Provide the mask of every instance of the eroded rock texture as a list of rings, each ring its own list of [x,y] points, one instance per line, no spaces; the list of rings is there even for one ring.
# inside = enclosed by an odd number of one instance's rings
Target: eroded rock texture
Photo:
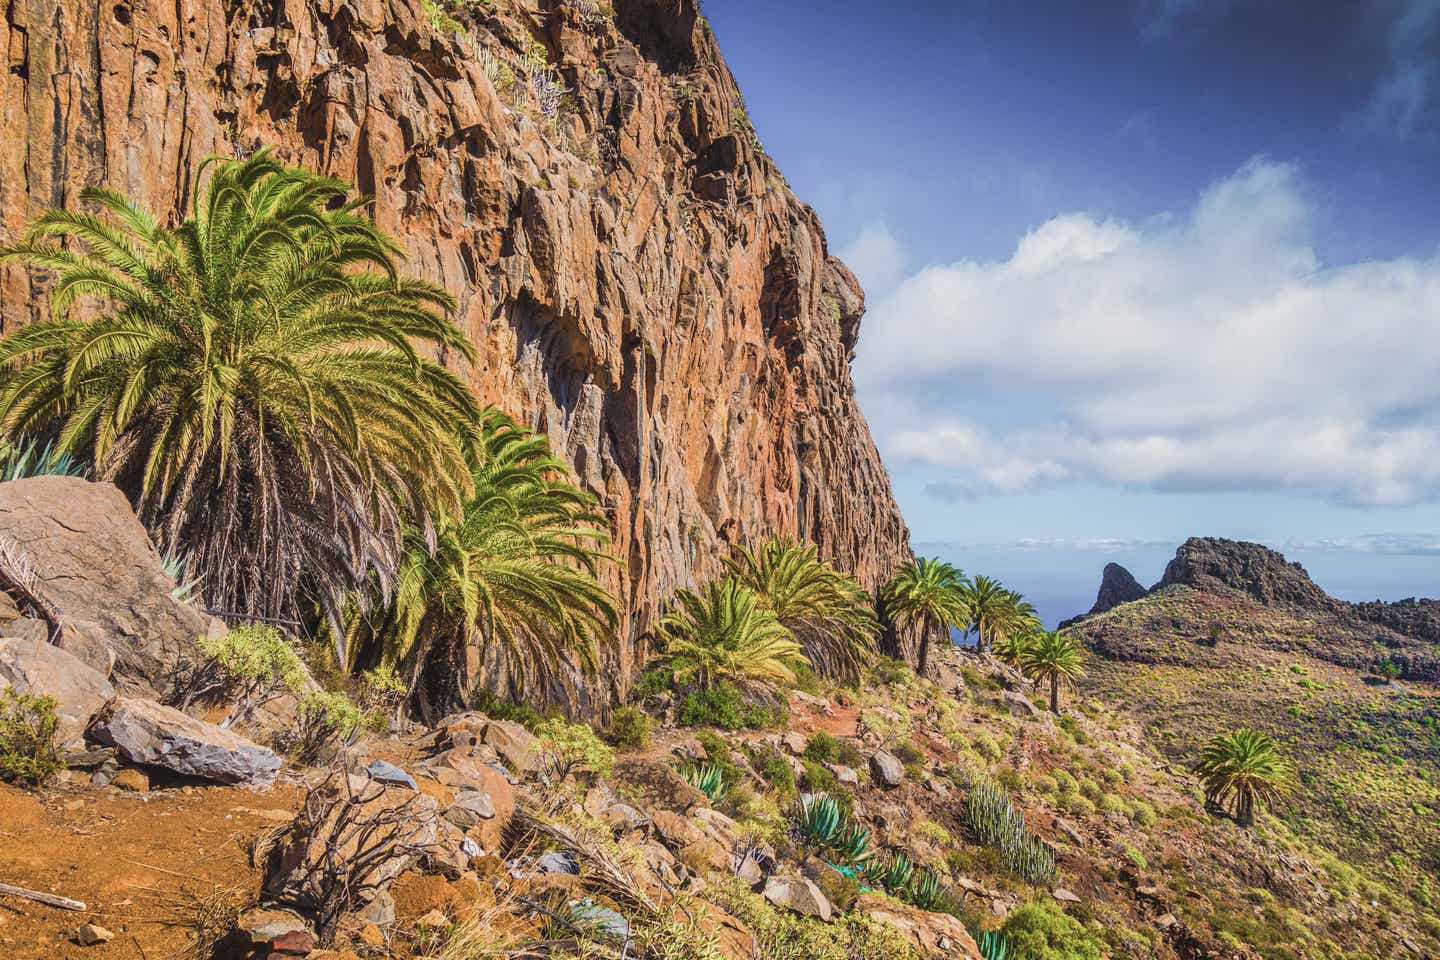
[[[464,36],[436,27],[417,0],[105,0],[9,0],[5,68],[0,77],[0,241],[14,240],[30,219],[51,205],[74,206],[84,185],[103,182],[172,215],[190,202],[195,172],[204,158],[274,146],[283,159],[335,173],[376,196],[375,215],[407,248],[413,269],[442,284],[460,299],[459,321],[480,349],[471,377],[478,393],[547,431],[614,519],[614,551],[626,564],[612,579],[629,610],[611,678],[622,685],[642,635],[671,589],[714,571],[727,544],[778,533],[809,538],[873,588],[908,551],[908,536],[855,396],[848,367],[865,301],[851,273],[830,255],[815,212],[795,199],[774,163],[757,148],[734,81],[694,0],[617,0],[613,17],[592,3],[497,0],[492,13],[466,13]],[[8,267],[0,275],[0,321],[7,330],[45,310],[45,278]],[[556,120],[546,119],[522,63],[526,53],[553,69],[568,93]]]

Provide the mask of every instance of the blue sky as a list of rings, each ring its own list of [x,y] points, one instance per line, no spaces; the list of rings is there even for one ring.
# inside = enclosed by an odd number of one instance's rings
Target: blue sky
[[[759,133],[799,196],[819,210],[833,247],[858,272],[871,297],[855,367],[861,397],[917,543],[1027,589],[1054,618],[1087,604],[1106,560],[1125,562],[1148,583],[1186,535],[1220,535],[1267,541],[1302,561],[1331,592],[1350,598],[1440,593],[1440,123],[1440,0],[1351,3],[1209,0],[827,3],[709,0],[706,8]]]

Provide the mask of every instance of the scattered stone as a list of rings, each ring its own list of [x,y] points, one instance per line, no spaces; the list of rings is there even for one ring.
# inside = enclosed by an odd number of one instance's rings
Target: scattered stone
[[[508,768],[523,774],[530,769],[539,752],[539,740],[520,724],[508,721],[490,721],[481,730],[481,742],[493,748],[504,761]]]
[[[419,788],[416,779],[394,764],[384,760],[377,759],[370,763],[365,772],[371,779],[387,784],[407,787],[418,792]]]
[[[115,694],[115,690],[102,674],[66,651],[49,643],[44,637],[32,638],[0,636],[0,689],[10,687],[20,694],[46,695],[55,698],[59,723],[55,743],[60,748],[80,741],[91,719]]]
[[[858,771],[851,767],[836,763],[832,763],[825,766],[834,774],[838,782],[844,785],[858,785],[859,781]]]
[[[882,749],[875,752],[868,761],[872,775],[877,782],[886,787],[891,788],[899,786],[904,780],[904,767],[900,760],[892,754]]]
[[[590,898],[573,901],[569,904],[570,920],[576,925],[588,929],[600,937],[620,943],[628,942],[630,935],[630,923],[624,915],[612,909],[596,903]]]
[[[800,755],[805,751],[808,743],[807,738],[800,731],[790,730],[783,734],[781,741],[784,748],[793,754]]]
[[[238,919],[231,939],[247,946],[258,946],[270,944],[278,938],[297,932],[309,933],[308,927],[304,919],[292,911],[280,909],[255,909],[243,913]]]
[[[710,871],[722,871],[730,868],[731,860],[730,855],[719,842],[708,838],[702,838],[685,846],[679,853],[680,861],[700,875]]]
[[[1003,690],[1000,697],[1001,702],[1011,716],[1026,719],[1040,719],[1045,717],[1045,712],[1035,705],[1033,701],[1022,693],[1008,690]]]
[[[978,946],[963,923],[949,914],[928,912],[891,898],[872,893],[864,893],[859,896],[852,907],[855,912],[890,926],[900,932],[923,957],[977,958],[981,956]]]
[[[93,923],[87,923],[80,926],[76,932],[76,941],[82,946],[94,946],[110,942],[114,938],[114,934],[106,928]]]
[[[447,926],[450,921],[445,913],[437,909],[429,912],[416,920],[417,927],[439,928]]]
[[[542,873],[579,875],[579,865],[576,859],[569,853],[558,851],[552,851],[544,854],[536,860],[536,869]]]
[[[703,832],[684,816],[669,811],[661,810],[653,813],[651,819],[662,839],[673,849],[679,850],[703,838]]]
[[[1057,816],[1055,819],[1055,828],[1065,835],[1070,842],[1078,846],[1084,846],[1084,840],[1073,825],[1064,819]]]
[[[111,781],[111,785],[123,790],[140,793],[147,793],[150,789],[150,781],[148,775],[136,768],[130,767],[119,771]]]
[[[282,763],[274,753],[228,730],[193,718],[179,711],[152,701],[118,698],[97,718],[90,734],[96,742],[115,747],[126,761],[160,767],[176,773],[222,783],[264,788],[272,785]]]
[[[634,807],[624,803],[616,803],[604,809],[600,818],[615,831],[622,834],[641,828],[650,821],[643,813]]]
[[[1082,898],[1066,888],[1060,887],[1056,887],[1052,892],[1052,896],[1057,900],[1066,903],[1078,903],[1082,902]]]
[[[659,760],[649,759],[621,760],[617,765],[615,777],[617,784],[636,786],[655,806],[672,811],[685,812],[696,806],[707,805],[708,801],[704,793],[688,783],[672,766]]]
[[[803,915],[816,917],[822,921],[830,922],[833,913],[831,905],[817,885],[808,878],[795,876],[782,877],[776,876],[769,879],[763,891],[763,896],[773,904]]]

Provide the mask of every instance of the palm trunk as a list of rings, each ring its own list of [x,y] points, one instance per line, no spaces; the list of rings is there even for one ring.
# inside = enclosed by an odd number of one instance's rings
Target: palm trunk
[[[1051,712],[1057,715],[1059,714],[1058,699],[1058,674],[1052,673],[1050,677],[1050,708]]]
[[[918,661],[918,675],[924,676],[927,670],[933,620],[931,616],[927,614],[924,618],[922,624],[922,633]]]
[[[1242,794],[1238,799],[1237,808],[1237,824],[1243,828],[1248,828],[1253,827],[1255,818],[1253,799],[1248,796]]]

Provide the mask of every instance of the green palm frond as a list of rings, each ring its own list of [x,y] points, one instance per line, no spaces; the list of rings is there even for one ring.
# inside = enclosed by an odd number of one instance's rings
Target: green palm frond
[[[771,610],[762,604],[754,591],[732,576],[709,583],[701,593],[681,589],[676,595],[677,607],[661,619],[656,629],[679,684],[695,683],[707,688],[719,681],[730,681],[743,686],[794,685],[796,678],[793,668],[808,663],[800,646]]]
[[[1238,823],[1247,827],[1253,824],[1256,804],[1260,802],[1275,804],[1293,789],[1296,781],[1293,766],[1281,755],[1277,744],[1266,734],[1247,728],[1241,728],[1229,733],[1215,736],[1204,747],[1197,770],[1205,783],[1207,801],[1230,810]]]
[[[406,517],[425,525],[442,510],[456,508],[469,480],[463,439],[477,414],[468,389],[456,375],[421,355],[419,346],[469,358],[473,348],[449,318],[454,304],[443,289],[399,278],[400,247],[361,214],[345,182],[282,165],[266,150],[240,161],[208,160],[201,166],[190,216],[172,230],[119,192],[91,187],[80,196],[88,211],[53,210],[37,218],[19,243],[0,250],[0,260],[54,270],[53,317],[28,325],[0,341],[0,361],[12,370],[0,386],[0,428],[8,438],[36,431],[57,437],[57,451],[84,460],[98,476],[122,485],[165,553],[186,552],[207,604],[244,615],[299,619],[317,603],[333,615],[374,576],[392,579]]]
[[[853,683],[877,655],[876,642],[881,629],[871,599],[853,578],[841,573],[819,558],[817,547],[776,538],[755,549],[741,547],[725,562],[728,573],[750,588],[801,645],[809,662],[821,675]]]
[[[961,571],[948,563],[934,559],[920,558],[912,565],[903,565],[886,587],[884,593],[888,614],[897,622],[916,621],[921,625],[922,634],[918,667],[922,675],[926,670],[932,631],[938,628],[946,631],[953,626],[966,626],[969,622],[965,594],[969,582]]]
[[[1060,685],[1071,685],[1083,675],[1084,651],[1068,633],[1041,631],[1029,635],[1018,655],[1018,665],[1025,674],[1037,683],[1049,683],[1051,690],[1051,708],[1053,712],[1059,713],[1058,692]]]

